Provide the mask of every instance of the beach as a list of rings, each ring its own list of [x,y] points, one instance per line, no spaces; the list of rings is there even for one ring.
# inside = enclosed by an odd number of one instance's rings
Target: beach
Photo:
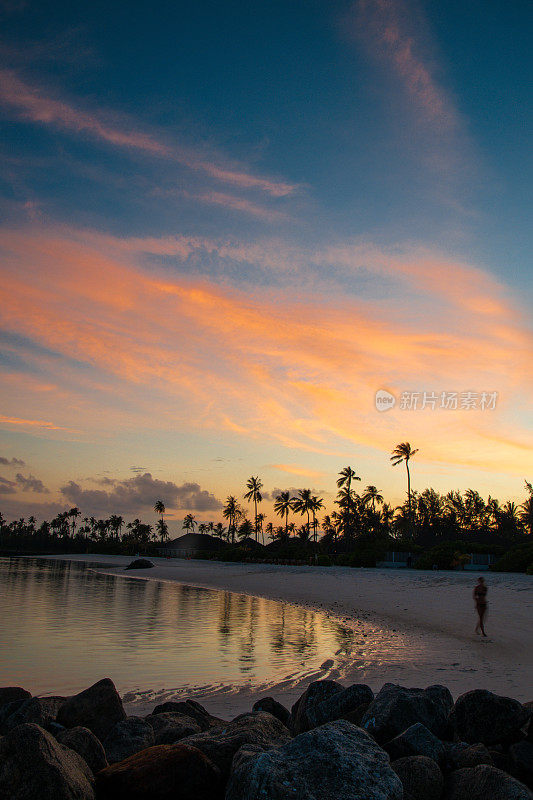
[[[332,653],[320,672],[306,679],[333,678],[346,685],[357,682],[367,683],[375,692],[386,682],[422,687],[437,683],[446,685],[455,697],[470,689],[482,688],[526,702],[533,699],[533,577],[521,574],[485,573],[489,590],[488,639],[476,635],[472,590],[477,573],[459,572],[292,566],[265,564],[224,563],[215,561],[153,558],[154,569],[124,572],[124,567],[133,560],[129,556],[85,555],[76,554],[46,557],[99,564],[106,572],[130,578],[167,581],[263,597],[315,609],[333,617],[355,632],[354,645],[349,653]],[[233,715],[249,709],[254,700],[265,692],[252,688],[212,694],[204,699],[212,713]],[[124,697],[129,714],[146,714],[161,697],[154,698],[147,686],[147,692]],[[290,706],[306,686],[288,681],[267,688],[279,701]]]

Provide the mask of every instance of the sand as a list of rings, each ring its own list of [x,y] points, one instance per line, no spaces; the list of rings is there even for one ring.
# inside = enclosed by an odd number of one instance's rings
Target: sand
[[[365,569],[226,563],[208,561],[154,558],[154,568],[137,572],[122,572],[131,557],[90,555],[63,555],[55,558],[115,565],[111,572],[141,579],[171,581],[275,599],[314,608],[339,619],[358,633],[357,642],[347,659],[331,654],[331,661],[316,677],[333,677],[346,685],[362,681],[377,691],[386,681],[421,687],[437,683],[446,685],[455,697],[472,688],[484,688],[525,702],[533,699],[533,576],[503,573],[486,573],[489,607],[486,625],[488,639],[474,633],[476,621],[472,593],[477,574],[472,572]],[[257,697],[254,691],[245,691],[209,697],[206,705],[212,713],[230,716],[249,709]],[[271,694],[288,706],[301,694],[306,685],[288,682],[271,688]],[[155,703],[140,697],[128,705],[128,713],[147,713]]]

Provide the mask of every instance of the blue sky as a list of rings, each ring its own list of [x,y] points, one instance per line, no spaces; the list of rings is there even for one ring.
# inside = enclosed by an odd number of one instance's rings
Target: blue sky
[[[50,486],[47,498],[30,496],[20,480],[5,496],[14,514],[32,502],[62,503],[61,487],[109,470],[124,481],[133,463],[180,485],[192,477],[220,497],[252,469],[278,488],[285,477],[316,480],[331,493],[336,465],[357,461],[367,480],[400,498],[402,490],[382,453],[407,436],[418,438],[424,481],[446,489],[478,482],[488,492],[519,496],[530,451],[531,327],[531,176],[530,3],[361,1],[357,2],[137,4],[0,2],[0,118],[4,164],[0,184],[0,242],[8,301],[3,313],[0,361],[7,389],[0,440],[6,458],[19,457]],[[406,388],[496,390],[503,399],[493,417],[428,417],[376,416],[371,394],[383,385],[398,393]],[[217,328],[212,319],[219,308],[227,315]],[[181,446],[161,458],[169,440]],[[233,455],[212,468],[224,448]]]

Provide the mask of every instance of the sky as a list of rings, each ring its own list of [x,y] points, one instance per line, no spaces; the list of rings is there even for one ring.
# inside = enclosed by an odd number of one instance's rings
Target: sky
[[[347,464],[395,504],[405,499],[405,473],[388,460],[396,443],[406,441],[419,449],[412,466],[413,489],[478,489],[482,495],[521,501],[533,465],[531,218],[531,7],[527,2],[379,0],[287,2],[105,3],[0,0],[0,376],[0,509],[7,519],[34,514],[39,520],[76,505],[85,514],[154,517],[153,502],[164,499],[172,533],[189,511],[200,520],[219,520],[221,504],[230,493],[242,498],[250,475],[263,478],[266,516],[273,519],[271,499],[282,489],[312,488],[332,511],[337,473]]]

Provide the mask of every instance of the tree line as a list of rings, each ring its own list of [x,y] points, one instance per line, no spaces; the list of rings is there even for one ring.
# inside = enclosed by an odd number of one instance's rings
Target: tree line
[[[363,491],[357,492],[355,487],[361,479],[350,465],[338,472],[335,510],[320,517],[325,501],[308,488],[299,489],[293,496],[289,491],[282,491],[274,499],[273,509],[281,524],[266,521],[266,515],[259,510],[263,499],[263,484],[259,476],[250,476],[242,498],[253,510],[252,520],[235,494],[227,497],[222,509],[223,522],[198,522],[193,514],[186,514],[182,524],[184,531],[211,534],[230,544],[252,539],[264,544],[266,539],[281,543],[296,541],[304,545],[320,543],[322,550],[349,550],[351,544],[365,537],[376,539],[386,537],[403,542],[425,543],[469,536],[510,540],[533,532],[533,489],[531,483],[525,482],[527,497],[520,506],[510,500],[503,505],[490,495],[486,502],[476,490],[454,491],[442,494],[431,488],[418,492],[411,489],[410,461],[418,451],[405,441],[395,447],[390,458],[392,466],[405,464],[407,483],[406,500],[396,507],[385,501],[383,494],[375,485],[367,485]],[[137,519],[126,523],[123,517],[115,514],[101,520],[92,516],[81,518],[81,511],[75,506],[38,525],[32,516],[7,523],[0,513],[0,535],[3,544],[20,541],[65,544],[121,545],[134,550],[155,543],[165,543],[169,538],[168,524],[165,519],[166,507],[161,499],[154,504],[154,511],[160,515],[154,526]]]

